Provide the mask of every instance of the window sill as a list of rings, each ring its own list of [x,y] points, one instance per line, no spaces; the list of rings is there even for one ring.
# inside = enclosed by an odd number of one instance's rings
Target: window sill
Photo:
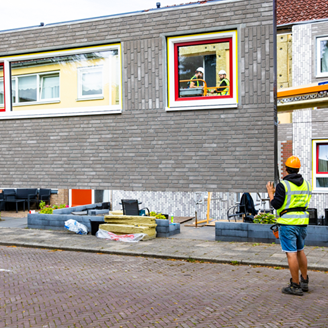
[[[233,103],[233,104],[208,105],[198,106],[188,106],[180,107],[176,106],[172,107],[166,107],[165,110],[168,111],[178,111],[195,110],[199,110],[218,109],[223,109],[238,108],[238,104],[237,103]]]
[[[328,188],[324,188],[320,189],[316,189],[312,190],[312,194],[328,194]]]
[[[97,100],[103,100],[104,98],[104,96],[95,96],[93,97],[81,98],[77,98],[76,101],[82,101]]]
[[[33,102],[17,103],[18,104],[14,103],[13,106],[14,107],[31,106],[35,105],[52,104],[56,103],[60,103],[60,102],[59,98],[58,100],[53,100],[37,101]]]
[[[41,110],[34,110],[18,111],[4,112],[0,113],[0,120],[21,119],[38,118],[59,117],[76,116],[97,115],[118,114],[122,114],[122,109],[117,106],[110,108],[103,106],[103,108],[99,107],[87,107],[82,110],[80,108],[74,109],[76,108],[68,108],[57,110],[53,110],[55,109],[45,111]]]

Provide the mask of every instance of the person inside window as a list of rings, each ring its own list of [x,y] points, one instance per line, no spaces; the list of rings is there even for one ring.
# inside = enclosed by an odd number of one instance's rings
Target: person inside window
[[[191,77],[190,82],[188,82],[189,88],[195,88],[203,86],[203,82],[198,80],[199,79],[203,79],[204,72],[204,68],[202,67],[198,67],[195,72],[195,75]],[[193,81],[193,80],[197,80],[198,81]]]
[[[225,70],[220,70],[218,74],[219,76],[220,81],[219,82],[219,86],[217,89],[218,94],[221,95],[226,95],[230,92],[229,91],[230,82],[226,77],[227,74]]]

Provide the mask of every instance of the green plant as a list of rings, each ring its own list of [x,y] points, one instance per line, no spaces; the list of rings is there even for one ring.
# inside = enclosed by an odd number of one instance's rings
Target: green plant
[[[49,207],[44,207],[44,209],[43,207],[39,213],[42,214],[53,214],[53,208]]]
[[[163,215],[161,214],[163,213],[157,213],[153,211],[151,211],[150,214],[150,216],[156,217],[158,219],[165,219],[167,218]]]
[[[254,223],[265,224],[272,224],[276,223],[276,219],[274,215],[269,213],[261,213],[255,216],[253,221]]]
[[[40,209],[42,210],[45,206],[45,202],[41,200],[39,206]]]

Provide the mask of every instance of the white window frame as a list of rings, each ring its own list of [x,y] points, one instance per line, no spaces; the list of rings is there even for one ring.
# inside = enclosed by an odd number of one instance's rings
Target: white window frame
[[[316,187],[316,178],[328,178],[328,172],[326,175],[325,173],[321,174],[317,174],[316,170],[317,166],[317,145],[320,144],[328,144],[328,139],[315,139],[317,140],[312,140],[312,192],[315,193],[328,193],[328,188],[322,188]]]
[[[86,100],[91,99],[89,100],[99,99],[103,99],[104,97],[104,74],[103,67],[104,66],[100,65],[99,66],[95,66],[79,67],[78,70],[78,79],[77,83],[78,87],[78,91],[77,100]],[[82,93],[82,77],[84,72],[91,72],[93,71],[101,71],[101,76],[102,82],[101,80],[102,89],[102,93],[98,95],[89,95],[83,96]]]
[[[109,92],[109,106],[85,106],[71,108],[49,109],[44,110],[40,109],[36,110],[27,110],[11,111],[12,105],[16,107],[16,104],[12,104],[12,100],[10,96],[5,97],[5,103],[6,112],[0,112],[0,120],[7,119],[27,118],[50,117],[78,116],[87,115],[93,115],[116,114],[122,113],[122,70],[121,47],[120,43],[101,46],[94,46],[82,48],[77,48],[66,50],[62,50],[40,53],[33,53],[25,55],[20,55],[4,57],[0,57],[0,63],[4,63],[4,76],[6,82],[10,80],[10,62],[37,59],[41,59],[45,58],[69,55],[82,54],[94,52],[103,52],[111,50],[118,50],[118,65],[117,69],[119,70],[119,105],[111,105],[111,92]],[[112,81],[110,73],[114,64],[111,60],[109,66],[109,86],[111,91]],[[5,95],[10,95],[11,91],[11,83],[5,83]],[[32,105],[32,102],[26,102],[23,106]],[[42,105],[46,102],[42,101]],[[33,101],[33,105],[37,104]]]
[[[321,72],[321,68],[320,51],[320,45],[321,41],[328,41],[328,36],[324,37],[318,37],[316,40],[317,44],[316,49],[316,56],[317,68],[317,72],[316,77],[328,77],[328,72]]]
[[[55,98],[41,99],[41,93],[42,95],[40,80],[41,82],[41,77],[46,76],[58,74],[59,76],[59,82],[60,80],[60,72],[58,71],[54,71],[52,72],[44,72],[40,73],[28,74],[18,75],[12,76],[12,81],[15,81],[15,88],[16,86],[15,95],[15,102],[12,102],[12,105],[15,107],[32,105],[50,103],[56,103],[60,101],[60,96],[57,98]],[[27,76],[37,76],[36,82],[37,81],[36,87],[37,91],[37,99],[36,101],[24,102],[18,102],[18,78],[22,77],[26,77]],[[59,84],[59,95],[60,93],[60,82]]]
[[[168,95],[168,101],[166,111],[189,110],[197,110],[217,108],[217,109],[226,108],[238,108],[238,49],[237,30],[230,30],[232,31],[215,32],[175,37],[167,37],[167,71],[168,81],[167,85]],[[198,41],[216,40],[223,38],[232,38],[232,49],[233,81],[232,85],[233,91],[233,98],[218,98],[202,100],[203,99],[195,100],[175,101],[175,64],[174,44],[180,43]]]

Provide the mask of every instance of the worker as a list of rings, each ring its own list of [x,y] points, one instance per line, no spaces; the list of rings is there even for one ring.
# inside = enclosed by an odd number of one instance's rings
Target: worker
[[[218,74],[219,76],[220,81],[219,82],[219,87],[217,89],[218,94],[221,95],[227,95],[229,92],[229,88],[226,88],[230,86],[230,82],[226,77],[227,74],[225,70],[220,70]]]
[[[279,226],[279,235],[282,251],[286,253],[291,277],[289,286],[282,289],[282,293],[301,296],[308,291],[308,287],[309,279],[307,273],[307,259],[304,250],[304,241],[307,234],[307,226],[309,223],[309,215],[306,211],[312,195],[310,183],[303,178],[299,171],[301,164],[299,158],[295,156],[290,156],[285,163],[288,175],[274,188],[273,183],[268,182],[266,186],[272,206],[276,209],[279,216],[277,223]],[[299,270],[302,272],[299,278]]]
[[[191,77],[190,82],[188,82],[189,86],[189,88],[194,88],[199,87],[203,85],[202,81],[193,81],[191,80],[199,79],[203,79],[204,71],[203,67],[198,67],[195,72],[195,75]]]

